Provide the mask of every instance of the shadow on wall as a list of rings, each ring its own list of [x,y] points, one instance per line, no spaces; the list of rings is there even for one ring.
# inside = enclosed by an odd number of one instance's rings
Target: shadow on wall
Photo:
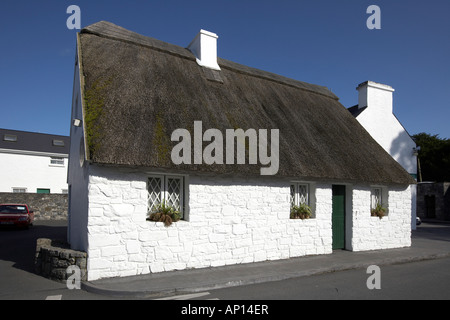
[[[406,131],[405,131],[398,134],[396,138],[392,142],[390,148],[390,153],[393,158],[409,173],[417,173],[417,158],[413,154],[413,150],[416,146],[415,142],[412,139]]]

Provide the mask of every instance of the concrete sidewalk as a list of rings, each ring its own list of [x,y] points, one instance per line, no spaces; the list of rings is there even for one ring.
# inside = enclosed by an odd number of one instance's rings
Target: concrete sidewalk
[[[299,277],[360,268],[367,268],[370,264],[379,266],[450,257],[450,224],[440,224],[422,223],[412,234],[412,246],[408,248],[382,250],[359,252],[353,252],[342,250],[335,251],[331,254],[327,255],[310,256],[273,261],[236,265],[203,269],[195,269],[126,277],[105,279],[82,283],[82,289],[94,293],[119,297],[134,297],[138,298],[151,297],[197,292],[227,287],[282,280]]]

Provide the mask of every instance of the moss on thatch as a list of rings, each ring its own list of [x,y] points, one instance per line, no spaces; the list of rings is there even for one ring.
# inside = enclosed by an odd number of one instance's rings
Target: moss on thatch
[[[108,87],[112,81],[110,80],[105,81],[100,79],[96,79],[90,88],[85,88],[84,103],[85,110],[84,111],[86,135],[87,142],[90,154],[94,155],[101,142],[102,134],[104,131],[98,122],[99,119],[102,115],[104,107],[105,101],[105,96],[108,91]]]
[[[153,144],[155,148],[156,154],[156,163],[162,166],[168,166],[170,159],[170,155],[172,146],[170,138],[165,129],[163,116],[162,116],[161,112],[156,115],[156,123],[154,128],[153,139]]]

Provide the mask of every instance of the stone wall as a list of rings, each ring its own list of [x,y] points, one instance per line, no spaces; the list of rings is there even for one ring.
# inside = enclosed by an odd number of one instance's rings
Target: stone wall
[[[410,188],[398,188],[392,187],[387,190],[388,194],[387,204],[388,214],[382,218],[371,216],[370,212],[371,200],[371,192],[370,187],[364,187],[354,187],[352,200],[353,212],[352,220],[351,250],[356,251],[373,250],[406,247],[411,246],[411,193]]]
[[[417,214],[420,218],[429,219],[433,219],[450,221],[450,182],[432,183],[424,182],[426,183],[419,183],[417,186]]]
[[[50,239],[41,238],[37,239],[35,261],[35,269],[36,273],[50,279],[58,281],[65,281],[73,274],[67,272],[67,268],[71,266],[77,266],[80,271],[80,281],[83,281],[87,280],[87,255],[85,252],[75,251],[70,249],[66,243],[56,242]]]
[[[34,211],[35,220],[63,220],[67,219],[68,205],[68,194],[48,194],[26,193],[0,193],[0,203],[10,203],[27,204],[30,209]]]
[[[315,199],[316,205],[314,218],[306,220],[290,219],[290,185],[289,180],[272,179],[248,180],[244,178],[228,178],[197,176],[189,176],[189,215],[187,221],[179,221],[166,228],[163,223],[147,221],[147,175],[143,172],[130,172],[92,166],[89,184],[89,222],[88,226],[89,258],[88,280],[93,280],[103,277],[115,277],[193,268],[201,268],[288,258],[309,255],[332,253],[331,206],[331,185],[316,185]]]
[[[186,220],[177,221],[167,228],[162,222],[147,221],[147,172],[91,166],[89,181],[89,201],[87,234],[89,246],[88,280],[110,277],[126,276],[194,268],[202,268],[289,258],[301,256],[332,253],[332,183],[311,183],[311,199],[315,208],[314,217],[306,220],[290,219],[290,180],[272,177],[254,179],[192,175],[188,177],[189,199],[189,212]],[[406,247],[411,245],[411,197],[410,188],[391,188],[387,190],[389,214],[381,219],[370,215],[370,187],[347,185],[346,249],[354,251]]]

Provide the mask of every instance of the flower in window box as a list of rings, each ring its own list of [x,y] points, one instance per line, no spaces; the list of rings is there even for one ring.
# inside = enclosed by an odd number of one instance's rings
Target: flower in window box
[[[376,207],[371,209],[371,216],[377,216],[381,219],[386,213],[386,208],[384,208],[381,204],[377,204]]]
[[[297,206],[297,205],[292,206],[291,209],[290,218],[293,219],[309,219],[312,215],[312,211],[310,207],[307,204],[303,203]]]
[[[161,202],[163,203],[158,204],[154,210],[150,215],[148,219],[148,220],[158,222],[163,222],[167,228],[169,226],[174,222],[179,221],[181,218],[181,214],[171,206],[165,204],[165,201]]]

